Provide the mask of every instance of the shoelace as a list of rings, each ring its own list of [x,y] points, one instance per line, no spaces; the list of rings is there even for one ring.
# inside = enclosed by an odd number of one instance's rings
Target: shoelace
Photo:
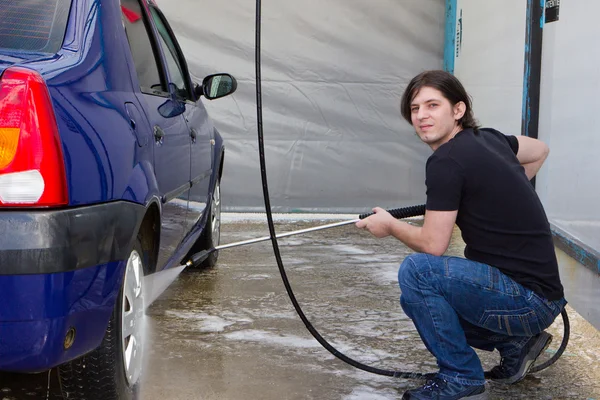
[[[445,380],[438,378],[434,378],[434,379],[428,382],[423,387],[424,389],[432,391],[436,389],[442,389],[444,385],[445,387],[446,382]]]
[[[507,357],[502,357],[500,361],[500,366],[499,366],[502,371],[507,371],[511,368],[507,365],[509,361],[509,358]]]
[[[505,374],[508,369],[506,365],[506,359],[501,357],[500,364],[494,367],[489,371],[492,377],[493,376],[498,376],[498,374]]]

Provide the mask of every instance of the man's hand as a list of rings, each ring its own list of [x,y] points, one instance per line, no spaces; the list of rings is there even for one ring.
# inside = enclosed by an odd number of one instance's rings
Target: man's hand
[[[438,256],[442,256],[448,247],[457,216],[458,211],[435,211],[427,210],[424,219],[423,226],[414,226],[402,221],[397,220],[382,208],[377,207],[373,209],[375,214],[357,222],[356,227],[368,230],[376,237],[381,238],[391,235],[401,241],[413,250]]]
[[[356,223],[356,227],[367,230],[377,238],[383,238],[389,236],[391,233],[391,224],[397,220],[390,215],[387,211],[381,208],[377,207],[372,210],[375,214],[361,220]]]

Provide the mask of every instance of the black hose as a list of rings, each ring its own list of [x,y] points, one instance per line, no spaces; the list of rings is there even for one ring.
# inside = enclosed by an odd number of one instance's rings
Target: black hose
[[[308,320],[297,301],[291,287],[284,268],[279,249],[274,226],[271,210],[266,171],[263,135],[262,108],[261,75],[260,47],[261,37],[261,0],[256,0],[256,45],[255,49],[256,63],[256,90],[257,112],[257,122],[260,164],[264,201],[271,240],[276,260],[285,288],[296,311],[307,328],[316,340],[325,348],[335,356],[345,362],[355,367],[365,371],[383,375],[404,378],[423,378],[425,374],[406,372],[385,370],[368,366],[352,359],[341,353],[326,341],[312,325]]]
[[[556,362],[561,356],[565,350],[567,346],[569,340],[570,332],[570,324],[567,312],[564,307],[561,314],[563,321],[563,336],[561,344],[556,352],[550,359],[539,365],[534,365],[529,372],[533,373],[538,372],[548,367]]]
[[[408,218],[410,217],[421,216],[425,214],[426,206],[424,203],[423,205],[419,205],[387,210],[387,212],[391,214],[394,218],[399,219]],[[375,213],[366,213],[358,216],[361,219],[367,218]]]
[[[261,0],[256,0],[256,22],[255,27],[256,31],[255,42],[256,90],[257,114],[257,124],[260,164],[263,193],[268,225],[275,258],[287,293],[296,311],[310,333],[322,346],[339,359],[359,369],[376,374],[401,378],[420,379],[434,377],[434,373],[421,373],[387,370],[369,366],[359,362],[343,354],[326,341],[312,325],[305,315],[296,299],[288,279],[281,257],[272,216],[267,179],[263,132],[262,105],[261,64]],[[565,332],[561,346],[555,355],[545,363],[532,369],[532,373],[546,368],[557,360],[564,351],[568,341],[569,329],[568,317],[564,309],[562,315],[564,322]],[[425,214],[425,205],[421,205],[397,209],[388,211],[396,218],[404,218]],[[363,219],[373,213],[359,215],[359,219]]]

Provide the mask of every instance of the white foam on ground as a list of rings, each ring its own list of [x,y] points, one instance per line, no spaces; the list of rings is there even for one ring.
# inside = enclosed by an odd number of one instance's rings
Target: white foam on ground
[[[333,245],[331,247],[334,253],[335,252],[336,252],[348,254],[353,254],[362,255],[373,254],[373,251],[365,250],[359,248],[354,246],[346,245]]]
[[[261,280],[268,279],[272,278],[272,275],[264,274],[252,274],[254,275],[249,275],[242,278],[240,279],[245,280]]]
[[[380,284],[391,284],[398,285],[398,276],[399,264],[395,263],[386,263],[384,264],[378,264],[376,267],[377,269],[373,271],[372,277]]]
[[[227,321],[221,318],[214,316],[206,316],[202,321],[200,329],[201,332],[222,332],[228,326],[234,325],[236,323],[231,321]]]
[[[243,330],[224,334],[223,336],[230,340],[245,341],[261,343],[266,343],[274,345],[297,348],[318,348],[322,346],[315,340],[303,338],[292,335],[281,335],[266,331],[256,330]]]
[[[288,319],[294,319],[298,318],[298,314],[295,311],[283,312],[272,311],[266,312],[264,310],[260,310],[247,308],[239,309],[247,314],[260,318],[265,318]]]
[[[167,310],[165,314],[174,316],[178,318],[195,320],[199,320],[199,331],[204,332],[222,332],[227,327],[235,324],[238,322],[246,322],[251,321],[246,318],[232,320],[210,315],[204,313],[182,312]]]
[[[371,337],[376,338],[381,336],[383,332],[381,329],[382,327],[382,323],[387,321],[381,320],[362,320],[349,325],[346,329],[346,332],[358,335],[362,337]]]
[[[369,364],[380,363],[385,360],[391,360],[395,359],[396,355],[386,351],[369,347],[365,347],[360,349],[346,343],[332,343],[330,342],[332,346],[342,353],[353,359],[361,360],[361,362]],[[336,357],[331,354],[328,354],[328,358]]]
[[[286,246],[297,246],[312,242],[313,241],[308,240],[298,239],[282,238],[278,240],[282,243],[285,243]]]

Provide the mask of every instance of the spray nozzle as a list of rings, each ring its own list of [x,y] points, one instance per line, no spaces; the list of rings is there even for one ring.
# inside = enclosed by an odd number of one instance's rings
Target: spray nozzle
[[[212,252],[216,250],[217,249],[211,248],[213,249],[205,250],[196,253],[187,261],[185,265],[188,267],[196,266],[198,265],[208,258]]]

